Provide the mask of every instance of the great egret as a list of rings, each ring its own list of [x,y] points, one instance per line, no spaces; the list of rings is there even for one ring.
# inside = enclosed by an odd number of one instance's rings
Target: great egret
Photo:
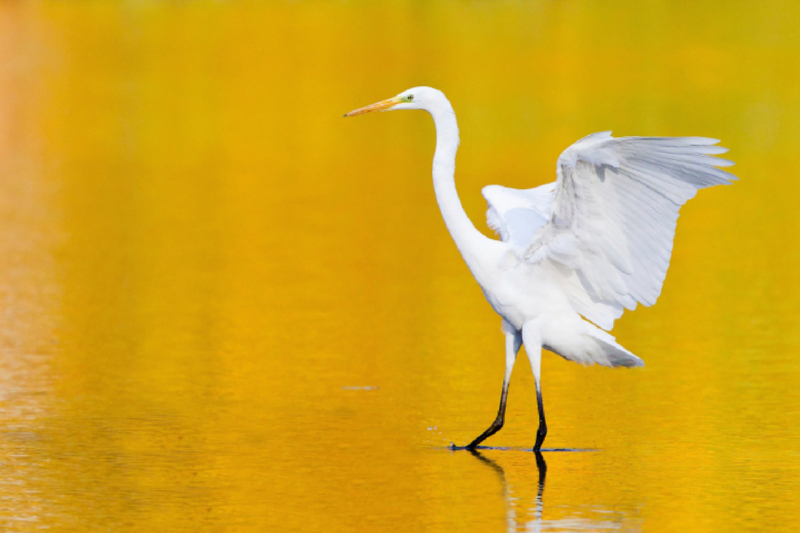
[[[499,233],[501,241],[487,238],[474,227],[460,203],[454,182],[455,160],[460,136],[453,108],[441,90],[417,86],[394,97],[347,113],[351,116],[377,111],[423,109],[434,118],[437,140],[433,164],[433,184],[438,205],[453,240],[492,308],[501,316],[505,341],[505,373],[498,415],[488,429],[464,447],[471,450],[503,427],[510,378],[521,344],[525,344],[535,380],[539,419],[534,451],[539,452],[547,432],[542,398],[540,372],[541,348],[545,348],[571,361],[615,367],[643,367],[643,361],[617,343],[607,331],[626,309],[634,310],[638,302],[650,307],[657,300],[668,268],[679,208],[702,188],[728,183],[738,178],[717,168],[734,164],[730,161],[710,156],[726,152],[715,139],[696,137],[612,137],[610,132],[592,133],[571,146],[558,157],[556,182],[524,191],[493,185],[481,190],[488,204],[488,225]]]

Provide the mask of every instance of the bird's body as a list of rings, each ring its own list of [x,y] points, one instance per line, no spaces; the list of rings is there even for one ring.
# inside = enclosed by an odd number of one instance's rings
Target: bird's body
[[[590,135],[569,147],[557,160],[557,182],[532,189],[517,190],[494,185],[483,188],[483,194],[489,205],[488,222],[500,235],[500,241],[486,237],[474,227],[460,203],[454,182],[455,158],[459,142],[457,122],[450,102],[439,90],[419,86],[390,99],[347,114],[352,115],[381,110],[412,108],[428,110],[436,124],[437,142],[433,165],[434,191],[446,225],[461,254],[493,309],[502,317],[506,343],[506,371],[498,416],[493,425],[466,447],[472,448],[502,427],[510,377],[519,348],[524,342],[536,382],[540,425],[534,450],[538,452],[546,434],[540,383],[541,347],[577,363],[627,367],[642,366],[643,361],[618,344],[608,332],[625,309],[634,309],[638,302],[652,306],[660,292],[669,262],[678,209],[701,188],[730,182],[735,177],[717,168],[733,163],[711,156],[725,152],[715,140],[695,137],[661,138],[614,138],[607,132]]]

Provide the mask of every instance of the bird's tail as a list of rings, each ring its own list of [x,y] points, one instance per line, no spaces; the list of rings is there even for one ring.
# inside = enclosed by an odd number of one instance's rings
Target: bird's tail
[[[600,352],[593,358],[595,362],[604,366],[615,367],[640,367],[644,366],[644,361],[617,343],[614,337],[608,333],[586,322],[587,327],[585,333],[597,346]]]
[[[613,336],[575,314],[552,317],[541,321],[542,343],[543,347],[569,360],[585,365],[597,364],[609,367],[639,367],[644,365],[642,360],[618,344]]]

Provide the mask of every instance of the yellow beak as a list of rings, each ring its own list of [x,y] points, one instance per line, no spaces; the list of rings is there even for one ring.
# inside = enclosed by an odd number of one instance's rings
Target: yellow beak
[[[345,114],[344,117],[353,116],[361,114],[373,112],[378,111],[385,111],[398,104],[402,102],[399,97],[394,97],[389,99],[379,102],[357,109]]]

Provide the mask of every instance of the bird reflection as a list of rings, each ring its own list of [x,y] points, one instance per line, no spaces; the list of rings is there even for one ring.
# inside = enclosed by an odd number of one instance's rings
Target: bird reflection
[[[514,496],[514,492],[507,481],[505,471],[497,462],[483,455],[476,449],[470,449],[470,453],[479,460],[494,470],[499,477],[507,510],[507,532],[517,531],[520,520],[527,526],[523,531],[530,531],[537,532],[541,530],[543,507],[543,495],[547,471],[547,464],[541,452],[534,452],[538,471],[538,486],[533,508],[522,509],[522,516],[518,516],[517,508],[519,504],[519,498]],[[529,511],[533,511],[533,520],[529,521],[525,520],[525,515]]]
[[[622,528],[624,524],[624,517],[620,516],[615,520],[599,520],[585,516],[585,508],[580,511],[576,510],[569,517],[547,520],[543,519],[544,505],[544,492],[548,466],[542,454],[538,452],[524,455],[523,464],[519,464],[517,456],[515,460],[516,466],[511,469],[511,479],[515,480],[515,485],[509,482],[505,469],[496,461],[484,455],[479,450],[470,450],[471,454],[494,471],[500,480],[503,496],[506,503],[506,523],[508,532],[527,532],[560,531],[588,532],[614,530]],[[527,496],[533,492],[531,484],[534,480],[533,476],[518,474],[532,471],[529,459],[531,455],[535,457],[538,474],[535,497]],[[565,510],[562,505],[559,509],[563,512]]]

